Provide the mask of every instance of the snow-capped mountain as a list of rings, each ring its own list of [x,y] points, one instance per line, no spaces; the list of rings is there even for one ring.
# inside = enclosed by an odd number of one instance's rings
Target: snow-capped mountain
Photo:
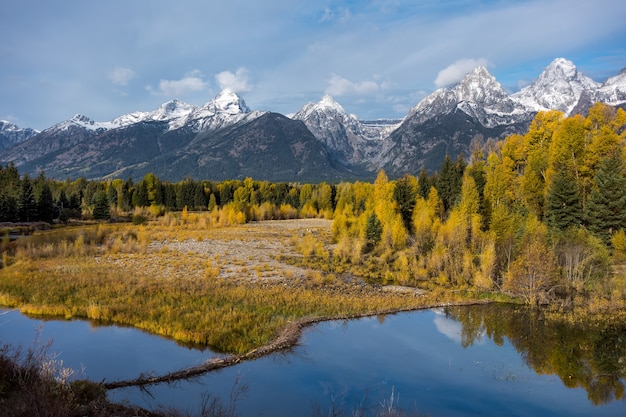
[[[29,128],[21,128],[14,124],[4,120],[0,120],[0,150],[9,148],[18,144],[22,142],[39,133],[37,130]]]
[[[342,106],[329,95],[325,95],[318,103],[309,102],[291,118],[302,121],[318,140],[324,144],[341,162],[351,164],[359,163],[380,144],[371,141],[378,142],[386,137],[399,123],[395,121],[362,123],[355,115],[349,115]]]
[[[123,128],[139,123],[152,122],[166,122],[169,130],[175,130],[185,126],[197,132],[202,130],[215,129],[238,122],[245,118],[258,117],[261,112],[251,112],[243,99],[230,90],[226,89],[221,92],[212,100],[200,107],[177,100],[168,101],[152,112],[134,112],[120,116],[110,121],[104,122],[97,122],[86,116],[79,114],[44,131],[63,131],[72,128],[82,128],[88,131],[99,131]]]
[[[470,73],[458,84],[450,88],[444,88],[437,90],[420,101],[409,113],[406,119],[412,119],[412,123],[423,123],[432,118],[459,110],[475,118],[485,127],[491,128],[501,125],[515,123],[521,118],[526,119],[532,111],[522,104],[510,98],[502,87],[484,66],[479,66]]]
[[[423,99],[411,110],[398,128],[394,130],[382,144],[380,151],[370,162],[370,169],[383,169],[391,175],[401,175],[407,172],[417,173],[423,167],[431,171],[438,169],[446,154],[454,158],[461,153],[468,155],[471,141],[476,137],[489,138],[501,138],[512,133],[523,133],[537,112],[510,98],[502,87],[484,66],[479,66],[464,77],[462,81],[450,87],[437,90]]]
[[[148,134],[159,150],[171,149],[173,140],[161,144],[161,138],[169,132],[179,131],[178,142],[183,146],[197,134],[218,130],[242,122],[254,120],[264,113],[252,112],[238,95],[229,90],[225,90],[201,107],[185,103],[179,100],[173,100],[165,103],[152,112],[135,112],[123,115],[106,122],[97,122],[84,115],[77,114],[70,119],[59,123],[33,136],[30,140],[7,149],[2,156],[2,161],[13,161],[18,167],[22,165],[33,165],[36,170],[56,171],[55,164],[60,167],[77,162],[81,156],[75,154],[76,150],[88,143],[106,138],[112,142],[102,146],[100,150],[90,148],[89,155],[104,151],[113,146],[118,147],[122,144],[143,141],[143,137]],[[55,154],[54,160],[47,160],[44,156]],[[146,152],[152,145],[144,144],[142,148]],[[143,150],[138,148],[130,153],[135,153]],[[35,162],[42,159],[46,159],[45,163]],[[174,137],[175,133],[167,136]],[[114,137],[115,145],[112,143]]]
[[[421,169],[437,170],[446,155],[455,158],[460,154],[469,155],[470,143],[475,139],[500,139],[512,133],[523,134],[538,111],[555,109],[569,115],[575,113],[585,114],[592,105],[599,101],[614,106],[626,107],[626,69],[600,84],[580,73],[573,63],[563,58],[552,61],[533,83],[510,96],[484,66],[469,72],[458,84],[435,91],[416,104],[402,120],[362,121],[350,114],[330,96],[325,96],[317,103],[308,103],[294,115],[287,117],[275,113],[252,111],[241,97],[226,89],[201,107],[176,100],[169,101],[153,111],[128,113],[107,122],[97,122],[80,114],[27,138],[25,134],[5,150],[0,142],[0,163],[12,162],[24,172],[36,174],[43,170],[50,176],[60,178],[83,176],[89,178],[140,177],[149,171],[166,180],[178,180],[188,176],[211,179],[229,179],[247,176],[275,181],[312,180],[373,179],[381,167],[390,176],[400,176],[405,173],[418,174]],[[0,132],[16,130],[2,122]]]
[[[598,93],[597,100],[613,106],[622,105],[626,103],[626,67],[617,75],[609,78],[597,89]]]
[[[581,96],[585,92],[591,92],[597,90],[600,86],[600,84],[579,72],[574,64],[570,61],[563,58],[557,58],[549,64],[536,80],[516,93],[511,96],[512,99],[536,111],[557,110],[561,111],[568,115],[573,111]]]
[[[601,102],[612,106],[626,108],[626,67],[617,75],[609,78],[596,90],[585,91],[582,93],[580,98],[572,113],[578,113],[585,114],[596,102]]]

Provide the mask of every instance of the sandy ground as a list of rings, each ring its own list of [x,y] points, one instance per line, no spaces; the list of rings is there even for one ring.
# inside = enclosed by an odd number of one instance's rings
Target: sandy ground
[[[129,271],[138,270],[157,279],[192,279],[209,275],[244,284],[262,285],[264,283],[283,283],[288,286],[299,285],[316,272],[308,268],[304,268],[294,265],[293,260],[302,256],[296,250],[295,244],[306,235],[311,234],[326,245],[327,250],[332,251],[330,232],[332,221],[324,219],[295,219],[290,220],[252,222],[241,226],[221,227],[198,231],[195,238],[156,240],[149,244],[147,253],[126,255],[122,254],[105,256],[100,261],[107,262]],[[417,288],[392,285],[376,286],[378,291],[407,295],[422,295],[424,291]],[[365,280],[351,275],[346,277],[358,292],[365,290]]]
[[[255,222],[236,227],[218,228],[210,230],[200,239],[188,239],[180,241],[158,241],[150,244],[149,251],[153,256],[161,257],[168,251],[185,254],[196,254],[205,259],[204,270],[211,269],[219,277],[242,281],[258,281],[291,279],[304,277],[308,270],[280,261],[282,257],[291,258],[300,256],[295,250],[294,243],[306,234],[312,234],[327,241],[332,221],[323,219],[298,219],[296,220],[268,221]]]

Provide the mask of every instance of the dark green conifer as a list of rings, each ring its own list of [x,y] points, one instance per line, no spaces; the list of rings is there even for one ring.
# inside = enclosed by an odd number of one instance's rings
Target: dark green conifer
[[[562,171],[558,171],[553,179],[547,194],[545,208],[545,218],[549,227],[563,231],[571,227],[580,226],[583,218],[583,210],[579,192],[575,180]]]
[[[106,220],[110,219],[110,212],[109,201],[106,192],[100,190],[95,193],[93,199],[94,208],[93,209],[93,215],[94,219],[99,220]]]
[[[456,204],[460,196],[461,192],[463,175],[466,167],[466,165],[462,155],[460,155],[457,161],[453,163],[448,155],[446,155],[438,176],[435,187],[443,204],[446,214]]]
[[[24,175],[21,181],[21,186],[18,207],[19,220],[23,222],[32,222],[37,220],[38,211],[31,180],[28,175]]]
[[[372,212],[367,219],[366,224],[366,236],[368,249],[370,249],[377,245],[380,241],[382,236],[382,223],[378,218],[375,213]]]
[[[602,159],[599,164],[594,179],[594,186],[589,196],[585,210],[585,219],[588,226],[591,231],[602,239],[608,246],[612,234],[622,228],[626,228],[626,177],[624,161],[619,151],[615,151],[606,158]]]
[[[394,199],[397,204],[398,210],[401,216],[406,229],[412,233],[412,218],[417,196],[419,191],[419,186],[418,181],[415,177],[405,174],[403,178],[397,180],[394,189]]]

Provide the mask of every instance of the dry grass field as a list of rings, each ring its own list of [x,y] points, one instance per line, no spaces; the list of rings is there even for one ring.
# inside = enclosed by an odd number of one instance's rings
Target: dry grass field
[[[5,251],[0,277],[0,304],[17,307],[26,313],[85,318],[130,325],[184,342],[205,344],[221,351],[242,354],[269,344],[290,322],[351,317],[427,307],[449,298],[450,294],[425,293],[413,288],[371,284],[349,272],[337,273],[330,268],[334,246],[331,237],[331,221],[319,218],[255,222],[225,226],[213,226],[205,213],[192,213],[185,219],[164,216],[145,225],[107,224],[75,227],[41,232],[19,242],[10,255]]]

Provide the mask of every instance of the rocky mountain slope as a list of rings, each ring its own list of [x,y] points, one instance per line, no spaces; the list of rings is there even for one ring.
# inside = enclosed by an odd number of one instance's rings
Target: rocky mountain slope
[[[8,149],[22,142],[39,133],[39,131],[29,128],[21,128],[7,121],[0,120],[0,150]]]
[[[615,106],[626,106],[626,70],[600,84],[580,73],[572,62],[559,57],[547,67],[533,83],[510,96],[485,67],[477,67],[456,85],[435,91],[416,104],[402,120],[361,121],[354,115],[350,115],[331,96],[324,96],[319,103],[308,103],[291,118],[275,113],[252,111],[241,97],[229,90],[223,91],[203,106],[195,106],[176,100],[165,103],[152,112],[134,112],[107,122],[95,122],[82,114],[39,132],[0,122],[0,163],[13,162],[21,171],[36,174],[43,170],[47,176],[63,179],[83,176],[89,179],[141,177],[149,171],[166,180],[178,181],[185,177],[219,180],[246,177],[276,181],[332,181],[374,178],[379,169],[385,169],[391,177],[407,173],[416,174],[423,168],[432,171],[438,169],[446,154],[455,159],[460,153],[468,155],[471,141],[476,137],[500,139],[512,133],[524,133],[537,111],[556,109],[568,115],[578,112],[585,113],[597,100]]]

